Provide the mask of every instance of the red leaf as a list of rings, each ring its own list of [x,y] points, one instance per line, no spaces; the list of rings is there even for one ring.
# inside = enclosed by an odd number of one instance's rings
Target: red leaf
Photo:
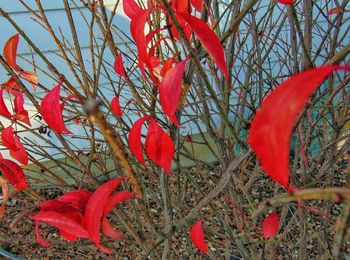
[[[15,97],[14,102],[14,110],[15,114],[11,117],[17,120],[25,123],[31,126],[28,111],[24,109],[24,101],[23,94],[22,92],[18,92]]]
[[[6,204],[9,196],[9,190],[7,182],[5,178],[1,176],[0,175],[0,180],[2,191],[2,203],[0,207],[0,220],[4,215],[4,211],[5,213]]]
[[[39,208],[44,211],[54,211],[58,213],[64,214],[68,212],[74,211],[78,211],[77,210],[65,202],[60,201],[56,200],[48,200],[43,202],[39,205]]]
[[[114,65],[114,69],[117,74],[124,78],[126,78],[126,74],[125,69],[123,63],[122,57],[122,53],[120,52],[115,60]]]
[[[293,76],[289,79],[282,83],[263,100],[260,110],[256,114],[252,122],[248,137],[248,142],[256,154],[260,162],[263,169],[268,176],[288,189],[289,188],[289,143],[295,123],[309,97],[318,87],[333,71],[343,69],[350,70],[350,67],[328,65],[305,71]]]
[[[328,16],[335,14],[340,14],[344,12],[344,9],[341,7],[337,7],[330,9],[328,12]]]
[[[63,202],[74,208],[75,208],[81,211],[84,211],[87,203],[90,198],[92,194],[90,192],[83,190],[74,190],[76,191],[69,192],[61,196],[56,200],[62,202]]]
[[[175,116],[175,113],[178,108],[178,104],[181,94],[183,79],[183,74],[185,70],[187,59],[177,64],[170,70],[162,80],[159,86],[160,103],[164,111],[169,118],[175,119],[174,124],[179,126],[179,124]]]
[[[17,50],[19,39],[19,34],[16,34],[9,38],[4,47],[3,53],[4,57],[10,67],[11,66],[14,70],[18,71],[19,69],[19,68],[16,62]]]
[[[132,19],[139,14],[142,10],[137,3],[133,0],[123,0],[123,9],[125,14],[131,19]]]
[[[163,78],[173,66],[173,65],[176,61],[175,58],[168,58],[170,59],[166,60],[160,72],[160,74]]]
[[[200,19],[186,13],[176,13],[181,17],[186,20],[186,21],[190,26],[202,44],[207,50],[216,64],[219,70],[224,74],[226,81],[228,81],[229,77],[223,48],[217,35],[210,28],[205,22]]]
[[[292,5],[294,1],[295,0],[277,0],[278,2],[286,5]]]
[[[272,212],[274,213],[269,214],[264,220],[262,224],[262,231],[265,238],[268,239],[272,238],[276,234],[279,229],[279,218],[277,213],[276,212]]]
[[[100,248],[100,236],[99,232],[101,224],[101,220],[103,213],[104,206],[108,203],[108,199],[112,192],[117,188],[120,183],[125,178],[117,178],[109,181],[101,185],[92,195],[88,201],[86,207],[85,214],[85,218],[86,226],[90,236],[91,240]]]
[[[42,246],[44,247],[48,247],[51,246],[51,243],[44,241],[41,235],[40,236],[39,228],[40,222],[41,221],[37,220],[35,222],[35,231],[38,243]]]
[[[72,235],[83,238],[89,238],[89,234],[85,228],[80,224],[71,218],[66,216],[63,214],[53,211],[40,211],[39,213],[30,217],[32,220],[41,221],[42,221],[51,225]]]
[[[38,85],[39,82],[37,74],[33,72],[25,71],[20,71],[19,76],[24,79],[26,79],[33,87],[35,91],[37,85]]]
[[[11,117],[11,114],[7,108],[7,107],[4,100],[3,95],[3,89],[0,89],[0,114],[6,117]]]
[[[142,126],[146,120],[150,118],[150,116],[146,116],[137,120],[132,127],[129,133],[128,140],[130,150],[134,155],[137,160],[142,163],[146,162],[145,161],[142,150],[141,135]]]
[[[76,241],[78,237],[67,232],[63,230],[59,230],[60,235],[65,239],[68,241],[72,242]]]
[[[19,165],[12,161],[6,159],[0,158],[0,170],[5,178],[19,191],[21,191],[25,189],[27,184],[25,175],[22,169]]]
[[[146,9],[148,10],[142,10],[131,20],[130,27],[130,31],[137,47],[138,51],[138,55],[141,61],[146,64],[148,68],[151,68],[151,66],[148,53],[147,52],[147,47],[146,38],[144,33],[145,27],[146,22],[149,16],[151,9]]]
[[[118,204],[126,200],[133,198],[135,198],[135,194],[130,192],[124,191],[119,191],[109,197],[108,201],[103,210],[104,214],[106,215]]]
[[[192,242],[195,246],[197,248],[206,255],[208,252],[208,247],[204,239],[204,233],[202,223],[203,225],[203,219],[201,219],[195,223],[192,227],[190,231],[190,238]]]
[[[120,106],[119,98],[120,97],[116,96],[112,99],[111,103],[111,107],[114,114],[118,116],[122,116],[123,112]]]
[[[111,238],[118,239],[120,239],[124,237],[118,232],[114,229],[106,217],[107,216],[103,216],[102,223],[102,232],[107,236]]]
[[[59,84],[50,91],[43,99],[40,106],[41,113],[43,118],[50,128],[62,134],[67,134],[71,133],[66,127],[63,120],[62,111],[60,103],[60,84]]]
[[[148,156],[154,163],[162,168],[169,174],[171,173],[171,165],[175,152],[174,144],[172,140],[166,132],[159,126],[155,120],[151,118],[148,131],[146,138],[146,142],[145,149]]]
[[[16,82],[13,77],[9,77],[11,78],[6,82],[1,84],[8,93],[11,93],[15,95],[20,91],[18,84]]]
[[[202,0],[190,0],[191,3],[194,8],[199,12],[201,12],[202,4]]]
[[[27,165],[28,163],[28,156],[26,151],[23,145],[20,141],[19,139],[14,133],[12,129],[12,125],[10,125],[10,126],[3,130],[1,135],[1,139],[4,146],[5,146],[9,149],[10,153],[10,155],[22,164]]]

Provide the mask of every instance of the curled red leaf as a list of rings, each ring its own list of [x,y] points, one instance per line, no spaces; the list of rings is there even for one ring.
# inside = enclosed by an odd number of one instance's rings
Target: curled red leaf
[[[67,134],[71,133],[65,126],[62,114],[62,108],[60,104],[60,84],[59,84],[50,91],[43,99],[40,106],[41,113],[43,118],[50,128],[62,134]]]
[[[189,24],[193,31],[195,33],[202,44],[206,49],[216,64],[219,70],[224,74],[226,81],[229,81],[229,76],[227,66],[226,64],[224,51],[222,46],[218,37],[212,29],[202,20],[186,13],[182,13],[178,12],[177,14],[185,20]]]
[[[23,145],[15,134],[12,129],[12,125],[10,125],[10,126],[4,129],[1,134],[1,139],[4,146],[6,146],[9,150],[12,157],[22,164],[27,165],[28,163],[28,155]]]
[[[120,239],[124,237],[117,231],[113,228],[111,224],[106,217],[103,217],[102,222],[102,232],[107,236],[111,238],[118,239]]]
[[[117,74],[124,78],[126,78],[126,74],[125,69],[123,64],[122,53],[119,53],[116,59],[115,60],[114,65],[114,69]]]
[[[168,134],[159,126],[155,120],[151,118],[150,121],[149,128],[147,133],[146,140],[145,149],[148,156],[154,163],[162,168],[169,174],[171,173],[171,165],[175,152],[174,144],[172,140]]]
[[[263,234],[266,239],[269,239],[275,236],[275,235],[279,229],[279,218],[277,213],[276,212],[272,212],[274,213],[269,214],[264,220],[262,224],[262,230]]]
[[[119,185],[125,178],[117,178],[109,181],[101,185],[92,195],[88,201],[86,205],[85,214],[85,220],[87,229],[91,239],[96,245],[98,247],[102,250],[105,250],[100,244],[100,236],[99,232],[101,225],[101,219],[103,214],[104,206],[108,203],[108,199],[111,194]]]
[[[35,223],[35,231],[37,240],[40,245],[44,247],[48,247],[51,246],[51,243],[48,242],[43,240],[43,239],[40,233],[39,229],[40,225],[40,221],[38,220],[36,220]]]
[[[139,162],[144,163],[145,159],[143,155],[141,138],[141,134],[142,126],[146,120],[150,118],[150,116],[146,116],[139,119],[135,122],[130,130],[128,138],[129,147],[131,152],[133,153],[135,157]]]
[[[66,203],[67,204],[72,207],[77,209],[80,211],[84,211],[87,203],[90,198],[92,194],[90,192],[83,190],[74,190],[76,191],[69,192],[61,196],[57,199],[57,201]]]
[[[39,213],[30,217],[32,220],[41,221],[49,224],[72,235],[83,238],[89,238],[89,234],[87,231],[81,224],[69,217],[64,214],[59,213],[54,211],[40,211]]]
[[[11,66],[14,70],[18,71],[19,69],[19,68],[16,62],[17,52],[18,45],[19,39],[19,34],[16,34],[14,35],[8,39],[4,47],[3,54],[5,59],[9,66]]]
[[[0,114],[6,117],[11,117],[11,114],[8,109],[5,103],[3,96],[3,89],[0,89]]]
[[[175,115],[176,110],[178,109],[178,105],[181,94],[182,88],[183,78],[183,74],[185,70],[187,59],[177,64],[173,68],[169,70],[165,77],[162,80],[159,86],[160,103],[164,111],[173,121],[175,125],[179,125]]]
[[[14,112],[15,114],[11,117],[17,120],[25,123],[31,126],[29,115],[28,111],[24,109],[24,101],[23,94],[22,92],[18,92],[15,97],[14,102]]]
[[[289,143],[295,123],[309,97],[318,87],[333,71],[344,69],[350,70],[350,67],[330,65],[327,65],[302,72],[293,76],[289,79],[283,82],[264,99],[260,108],[256,114],[252,122],[248,137],[248,142],[256,154],[260,162],[263,169],[268,176],[288,189],[290,189],[289,184],[290,173],[289,170]]]
[[[111,103],[111,107],[114,114],[118,116],[122,116],[123,112],[120,106],[119,98],[120,97],[116,96],[112,99]]]
[[[5,178],[19,191],[21,191],[25,189],[27,184],[26,178],[24,173],[21,167],[16,163],[10,160],[6,159],[0,158],[0,170]]]
[[[15,95],[20,91],[19,87],[17,83],[14,79],[13,77],[9,77],[11,78],[6,82],[1,84],[8,93],[11,93]]]
[[[195,223],[192,227],[190,231],[190,238],[195,247],[205,254],[209,253],[208,252],[208,247],[204,239],[203,223],[203,219],[201,219]]]

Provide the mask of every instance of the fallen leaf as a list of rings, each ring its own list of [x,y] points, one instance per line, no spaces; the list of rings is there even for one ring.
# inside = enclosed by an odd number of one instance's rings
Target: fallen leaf
[[[190,238],[195,247],[205,254],[209,253],[208,252],[208,247],[204,239],[203,223],[203,219],[201,219],[195,223],[192,227],[190,231]]]
[[[275,236],[275,235],[279,229],[279,218],[277,213],[276,212],[272,212],[274,213],[269,214],[264,220],[262,224],[262,230],[263,234],[266,239],[269,239]]]

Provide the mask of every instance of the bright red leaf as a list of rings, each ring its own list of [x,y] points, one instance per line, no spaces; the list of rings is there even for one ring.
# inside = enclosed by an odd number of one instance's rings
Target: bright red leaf
[[[86,226],[89,233],[91,239],[96,245],[100,250],[104,251],[109,250],[104,248],[100,245],[100,233],[99,233],[101,225],[101,219],[103,214],[104,206],[108,203],[108,199],[111,194],[119,185],[125,178],[117,178],[109,181],[101,185],[92,195],[88,201],[86,207],[85,212],[85,216]]]
[[[121,239],[123,236],[118,232],[114,229],[106,217],[104,216],[102,220],[102,232],[107,236],[111,238],[117,239]]]
[[[191,3],[194,8],[199,12],[201,12],[202,4],[203,1],[201,0],[190,0]]]
[[[30,217],[32,220],[41,221],[49,224],[72,235],[83,238],[89,238],[89,234],[85,228],[79,223],[64,214],[59,213],[54,211],[40,211],[39,213]]]
[[[15,95],[20,91],[17,83],[14,79],[13,77],[9,77],[11,78],[6,82],[1,84],[7,92]]]
[[[3,96],[3,89],[0,89],[0,114],[6,117],[11,117],[11,114],[8,109],[5,103]]]
[[[135,194],[130,192],[124,191],[120,191],[111,195],[108,199],[107,203],[104,208],[103,211],[106,216],[117,204],[118,204],[129,199],[134,198],[135,198]]]
[[[277,0],[278,2],[286,5],[292,5],[294,1],[295,0]]]
[[[186,21],[191,27],[194,32],[202,44],[207,50],[209,54],[212,58],[216,64],[219,70],[224,74],[226,81],[230,80],[229,79],[228,71],[225,59],[225,56],[223,48],[218,37],[212,29],[202,20],[186,13],[176,13],[181,17],[186,20]]]
[[[24,109],[24,101],[23,94],[22,92],[18,92],[15,97],[14,102],[14,110],[15,114],[11,117],[17,120],[25,123],[31,126],[28,111]]]
[[[19,191],[21,191],[25,189],[27,184],[25,175],[21,167],[16,163],[10,160],[6,159],[0,158],[0,170],[5,178]]]
[[[112,99],[111,103],[111,107],[114,114],[118,116],[122,116],[123,112],[120,106],[119,98],[120,97],[116,96]]]
[[[160,103],[164,111],[173,121],[175,125],[179,125],[179,124],[175,116],[175,113],[178,108],[178,103],[181,95],[183,79],[183,74],[185,70],[187,59],[177,64],[170,70],[162,80],[159,86]]]
[[[282,83],[264,99],[260,108],[256,114],[252,122],[248,137],[248,142],[256,154],[260,162],[263,169],[270,178],[289,189],[289,179],[290,175],[289,170],[289,145],[294,125],[308,99],[324,80],[335,70],[350,70],[350,67],[330,65],[327,65],[302,72],[293,76],[289,79]]]
[[[204,239],[203,223],[203,219],[201,219],[195,223],[192,227],[190,231],[190,238],[192,242],[195,246],[197,248],[206,255],[208,252],[208,247]]]
[[[114,69],[117,74],[124,78],[126,78],[126,74],[125,69],[123,64],[122,53],[120,52],[115,60],[114,65]]]
[[[268,239],[272,238],[276,234],[279,229],[279,218],[277,213],[276,212],[272,212],[274,213],[269,214],[264,220],[262,224],[262,231],[265,238]]]
[[[59,84],[50,91],[43,99],[40,106],[41,113],[43,118],[50,128],[62,134],[67,134],[71,133],[65,126],[62,114],[62,109],[60,103],[60,84]]]
[[[141,137],[141,133],[142,127],[145,121],[150,118],[150,116],[146,116],[137,120],[134,124],[130,130],[128,138],[129,147],[131,152],[133,153],[135,157],[139,162],[144,163],[145,159],[143,155]]]
[[[9,149],[11,157],[12,157],[22,164],[27,165],[28,163],[28,155],[23,145],[15,134],[12,129],[12,125],[10,125],[10,126],[4,129],[1,134],[1,138],[3,145],[7,147]]]
[[[44,241],[41,235],[39,230],[40,222],[41,221],[37,220],[35,222],[35,231],[38,243],[42,246],[44,247],[48,247],[51,246],[51,243]]]
[[[123,9],[125,14],[131,19],[132,19],[139,14],[142,10],[137,3],[133,0],[123,0]]]
[[[3,53],[4,57],[10,67],[11,66],[14,70],[18,71],[19,69],[19,68],[16,62],[17,52],[18,45],[19,39],[19,34],[16,34],[9,38],[4,47]]]
[[[92,194],[90,192],[83,190],[74,190],[76,191],[69,192],[61,196],[56,200],[62,202],[63,202],[74,208],[78,209],[78,210],[83,212],[85,209],[86,205]]]
[[[150,121],[149,128],[147,133],[146,140],[145,149],[148,156],[154,163],[162,168],[169,174],[171,173],[171,164],[174,157],[175,151],[174,144],[172,140],[168,134],[159,126],[155,120],[151,118]]]

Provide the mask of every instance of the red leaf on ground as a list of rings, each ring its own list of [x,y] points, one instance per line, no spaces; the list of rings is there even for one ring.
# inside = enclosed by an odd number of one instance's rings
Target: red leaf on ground
[[[302,72],[291,77],[282,83],[263,100],[261,107],[256,114],[252,122],[248,137],[248,142],[256,154],[260,162],[263,169],[268,176],[288,189],[289,188],[289,179],[290,175],[289,168],[289,145],[294,125],[297,119],[308,99],[324,80],[335,70],[350,70],[350,67],[329,65],[325,65],[317,68]]]
[[[40,221],[41,221],[49,224],[72,235],[83,238],[89,238],[89,234],[85,228],[79,223],[71,218],[60,213],[53,211],[41,211],[37,214],[29,217],[33,220]]]
[[[183,78],[183,74],[185,70],[187,59],[177,64],[173,68],[169,70],[165,77],[162,80],[159,86],[160,103],[163,109],[167,116],[171,119],[175,119],[174,124],[180,126],[176,118],[175,113],[178,108],[178,105],[181,94],[182,88]]]
[[[121,239],[123,236],[113,228],[111,224],[108,220],[106,216],[103,216],[102,223],[102,232],[107,236],[111,238],[117,239]]]
[[[4,129],[1,134],[1,139],[4,146],[6,146],[9,150],[12,157],[22,164],[27,165],[28,163],[28,155],[23,145],[15,134],[12,129],[12,125],[10,125],[10,126]]]
[[[10,67],[11,66],[14,70],[18,71],[19,69],[19,68],[16,62],[17,51],[19,39],[19,34],[16,34],[14,35],[8,39],[4,47],[3,53],[4,57]]]
[[[272,238],[276,234],[279,229],[279,218],[277,213],[276,212],[272,212],[274,213],[269,214],[264,220],[262,224],[262,231],[265,238],[268,239]]]
[[[151,117],[149,116],[144,116],[136,121],[133,125],[129,132],[128,141],[130,150],[134,155],[137,160],[142,163],[144,163],[145,159],[143,155],[141,139],[141,133],[142,127],[145,121]]]
[[[146,142],[145,147],[146,153],[148,156],[154,163],[162,168],[169,174],[171,173],[171,164],[174,157],[175,151],[174,144],[172,140],[168,134],[159,126],[155,120],[151,118],[148,131],[146,138]]]
[[[24,101],[23,94],[22,92],[18,92],[15,97],[14,102],[14,110],[15,114],[11,117],[17,120],[25,123],[31,126],[28,111],[24,109]]]
[[[176,13],[181,17],[186,20],[186,21],[190,26],[202,44],[207,50],[209,54],[212,58],[216,64],[219,70],[224,74],[226,81],[230,80],[229,79],[228,71],[225,59],[225,56],[223,48],[218,37],[212,29],[202,20],[186,13]]]
[[[135,194],[130,192],[124,191],[120,191],[115,193],[110,196],[106,205],[105,206],[103,211],[105,215],[109,215],[107,214],[118,204],[126,200],[133,198],[135,198]]]
[[[122,116],[123,112],[120,106],[119,98],[120,97],[116,96],[112,99],[111,103],[111,107],[114,114],[118,116]]]
[[[63,120],[62,111],[60,103],[60,84],[59,84],[50,91],[43,99],[40,106],[41,113],[43,118],[50,128],[62,134],[67,134],[71,133],[66,127]]]
[[[203,219],[201,219],[195,223],[192,227],[190,231],[190,238],[195,247],[205,254],[209,253],[208,252],[208,247],[204,239],[203,223]]]
[[[3,89],[0,89],[0,114],[6,117],[11,117],[11,114],[7,108],[7,107],[4,100],[3,95]]]
[[[108,203],[108,199],[111,194],[119,185],[125,178],[117,178],[109,181],[101,185],[92,195],[88,201],[86,206],[85,213],[85,220],[87,229],[89,233],[91,239],[96,245],[98,247],[102,250],[104,250],[104,248],[100,246],[100,233],[99,233],[101,225],[101,219],[103,214],[104,206]]]
[[[114,65],[114,69],[117,74],[124,78],[126,78],[126,74],[125,69],[123,64],[122,53],[120,52],[115,60]]]
[[[27,184],[25,175],[21,167],[16,163],[10,160],[6,159],[0,158],[0,170],[5,178],[19,191],[21,191],[25,189]]]

